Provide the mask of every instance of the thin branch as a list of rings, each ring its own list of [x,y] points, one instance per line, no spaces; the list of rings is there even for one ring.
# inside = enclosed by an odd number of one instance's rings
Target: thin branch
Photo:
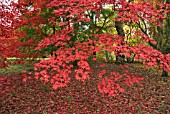
[[[96,34],[100,32],[108,22],[107,19],[115,13],[113,12],[111,13],[105,18],[102,26],[98,31]]]

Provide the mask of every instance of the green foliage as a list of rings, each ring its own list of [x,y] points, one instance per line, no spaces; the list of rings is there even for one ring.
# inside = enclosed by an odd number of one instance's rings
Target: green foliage
[[[7,68],[1,69],[0,70],[0,74],[9,74],[16,73],[20,73],[24,70],[31,71],[33,71],[33,65],[29,64],[30,63],[26,63],[25,64],[11,65]]]
[[[42,48],[44,49],[40,50],[40,53],[45,54],[52,54],[52,52],[53,52],[59,49],[59,48],[54,45],[50,45],[46,48]]]
[[[98,53],[97,54],[97,59],[102,60],[104,58],[104,54]]]

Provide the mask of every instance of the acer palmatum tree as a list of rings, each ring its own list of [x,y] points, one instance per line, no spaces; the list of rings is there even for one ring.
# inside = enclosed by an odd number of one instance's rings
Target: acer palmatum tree
[[[154,7],[151,3],[147,2],[137,3],[131,2],[127,2],[124,0],[115,1],[99,0],[88,0],[84,1],[76,0],[55,0],[51,1],[41,0],[31,0],[27,2],[23,0],[19,0],[17,4],[12,4],[17,7],[18,15],[17,20],[13,20],[14,25],[13,25],[17,32],[17,34],[22,36],[23,44],[28,41],[34,41],[34,46],[32,50],[41,52],[45,53],[50,51],[52,54],[48,60],[42,60],[38,63],[36,63],[34,68],[35,72],[35,78],[43,81],[46,83],[50,83],[53,85],[53,89],[57,89],[60,87],[65,87],[69,83],[71,79],[69,75],[73,72],[75,72],[75,78],[83,82],[90,79],[90,75],[92,71],[89,64],[89,59],[96,60],[96,53],[102,53],[105,51],[110,52],[119,52],[119,54],[128,57],[134,56],[131,54],[135,54],[135,60],[141,60],[143,64],[149,67],[152,66],[159,66],[168,72],[170,69],[170,54],[163,54],[157,50],[148,45],[148,41],[153,43],[154,39],[150,38],[145,34],[141,30],[137,29],[133,31],[133,38],[138,38],[142,41],[133,46],[130,46],[125,39],[121,34],[106,33],[100,32],[107,27],[107,18],[105,18],[102,26],[98,26],[98,22],[102,17],[103,5],[106,4],[111,6],[112,14],[112,20],[118,23],[131,24],[140,22],[144,20],[153,24],[157,26],[163,26],[162,23],[158,23],[165,18],[165,14],[168,13],[168,5],[164,4],[159,4],[160,8],[158,9]],[[114,96],[120,92],[124,92],[124,90],[116,81],[124,77],[124,81],[127,86],[129,86],[134,83],[139,83],[143,78],[128,73],[126,74],[121,74],[114,72],[110,72],[110,77],[105,77],[106,70],[105,72],[104,68],[98,75],[101,81],[98,84],[98,88],[100,93],[104,94],[108,94],[110,96]],[[165,12],[161,14],[159,12],[165,9]],[[74,66],[76,60],[76,69]],[[53,47],[53,50],[48,47]],[[26,81],[26,78],[23,79]]]
[[[7,57],[14,57],[12,56],[20,55],[21,53],[21,51],[17,50],[19,46],[17,42],[14,37],[14,33],[13,30],[14,32],[13,20],[17,19],[15,17],[15,16],[17,13],[17,12],[11,5],[11,1],[6,0],[2,0],[0,3],[0,68],[3,68],[8,66],[9,60],[8,62]]]
[[[161,1],[153,0],[149,2],[151,2],[152,3],[154,7],[158,9],[162,9],[163,10],[159,10],[159,14],[162,14],[166,17],[165,18],[164,20],[159,20],[160,23],[164,24],[164,26],[160,26],[154,25],[152,23],[145,21],[147,20],[142,20],[142,21],[137,23],[138,27],[140,28],[143,33],[149,37],[151,37],[157,42],[154,44],[150,42],[148,42],[150,46],[151,46],[155,49],[159,50],[161,53],[165,54],[169,54],[170,52],[170,39],[169,35],[170,31],[169,25],[170,25],[169,21],[169,17],[170,13],[166,11],[170,10],[168,9],[166,10],[167,7],[164,6],[166,5],[161,5],[159,4],[163,3],[167,5],[170,3],[170,1],[168,0],[167,1],[159,0]],[[162,74],[162,76],[168,76],[168,72],[167,71],[163,69]],[[139,2],[141,2],[140,0]],[[162,15],[158,15],[160,16]],[[158,62],[159,64],[159,61]]]

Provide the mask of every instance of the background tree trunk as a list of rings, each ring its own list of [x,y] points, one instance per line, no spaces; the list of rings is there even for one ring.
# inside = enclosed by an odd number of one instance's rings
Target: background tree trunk
[[[164,27],[161,28],[164,29],[165,37],[165,42],[161,49],[161,51],[163,54],[167,54],[170,53],[170,13],[168,13],[166,17],[165,23]],[[169,76],[168,75],[168,71],[167,73],[164,69],[162,72],[162,76],[165,77]],[[170,4],[170,0],[166,0],[166,3],[169,4]]]
[[[118,34],[119,35],[123,38],[125,37],[125,34],[123,28],[123,23],[119,21],[115,21],[116,32],[117,30]],[[124,63],[125,59],[125,56],[124,55],[120,55],[120,53],[121,52],[117,51],[116,59],[116,63]],[[123,42],[120,44],[123,45]]]

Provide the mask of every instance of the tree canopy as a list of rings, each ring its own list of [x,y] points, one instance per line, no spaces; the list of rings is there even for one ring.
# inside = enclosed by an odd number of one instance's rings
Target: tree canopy
[[[156,1],[153,3],[145,1],[140,1],[112,0],[28,0],[18,0],[18,2],[12,2],[7,6],[3,3],[1,4],[0,9],[2,15],[0,29],[1,36],[9,37],[16,36],[19,38],[15,41],[15,45],[7,42],[10,40],[5,39],[3,44],[0,44],[0,50],[4,54],[0,55],[4,58],[13,57],[19,57],[22,62],[27,58],[34,58],[41,57],[46,53],[50,55],[48,60],[42,60],[35,64],[34,68],[35,72],[35,79],[39,79],[47,83],[51,83],[54,89],[67,86],[71,79],[69,75],[74,72],[75,74],[75,78],[83,82],[90,79],[90,75],[92,72],[89,61],[94,61],[98,59],[97,56],[106,52],[110,53],[114,52],[116,56],[123,56],[127,58],[131,58],[135,55],[134,59],[141,62],[148,67],[152,66],[161,68],[166,72],[170,71],[170,53],[164,53],[164,48],[159,49],[155,47],[160,43],[158,38],[150,34],[152,32],[157,32],[155,28],[157,28],[158,32],[162,31],[168,34],[161,40],[165,45],[169,44],[169,17],[170,5],[165,3],[160,3]],[[119,74],[113,71],[109,73],[109,77],[102,77],[107,72],[103,69],[98,75],[100,81],[98,84],[98,88],[101,93],[111,96],[115,96],[119,92],[124,92],[124,89],[115,81],[121,78],[125,78],[124,82],[128,86],[134,83],[140,83],[138,82],[144,78],[141,78],[132,74]],[[159,30],[159,28],[164,28],[167,30]],[[156,31],[150,31],[152,27]],[[2,62],[7,63],[6,58]],[[165,48],[166,52],[170,48]]]

